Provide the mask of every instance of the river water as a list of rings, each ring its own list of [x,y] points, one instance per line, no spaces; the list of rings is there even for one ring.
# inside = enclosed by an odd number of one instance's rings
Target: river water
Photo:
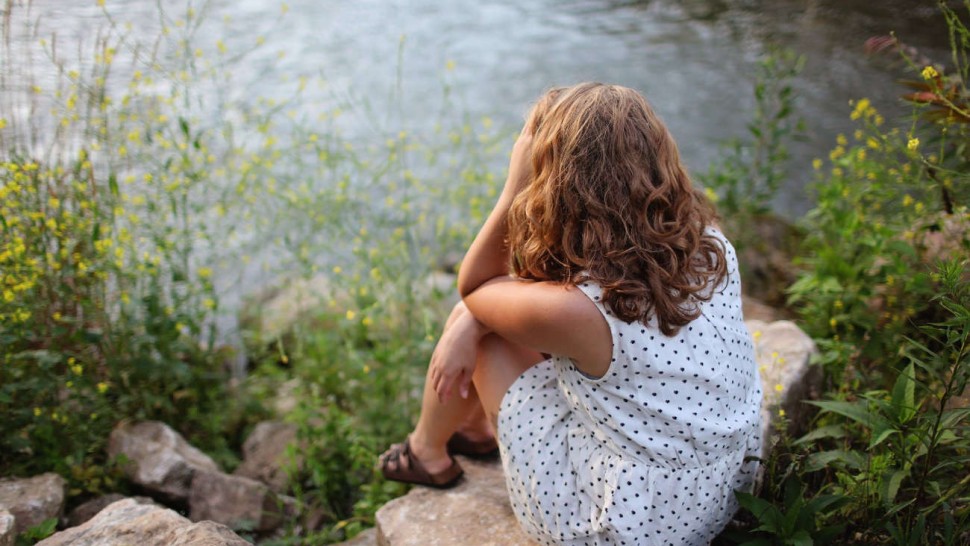
[[[849,99],[867,97],[890,118],[908,113],[898,100],[902,67],[887,57],[867,57],[862,48],[866,38],[891,32],[939,62],[947,61],[947,36],[934,0],[290,0],[287,4],[269,0],[212,0],[198,39],[211,47],[220,38],[233,50],[263,39],[267,46],[248,59],[237,93],[272,97],[287,94],[296,75],[323,77],[328,83],[326,89],[309,88],[306,103],[311,109],[325,109],[340,93],[367,102],[375,113],[387,110],[387,97],[394,95],[406,125],[419,127],[441,110],[443,85],[452,88],[451,99],[474,120],[486,116],[511,129],[518,124],[530,101],[547,87],[590,80],[620,83],[642,90],[669,126],[691,171],[705,171],[725,139],[744,134],[754,105],[751,78],[757,60],[773,46],[788,47],[807,57],[806,68],[795,83],[800,96],[798,114],[807,121],[806,141],[795,144],[791,177],[775,205],[780,212],[799,214],[811,206],[804,187],[810,176],[810,159],[827,155],[838,132],[851,132]],[[33,16],[47,27],[68,40],[90,36],[103,19],[95,1],[38,0],[29,2]],[[106,8],[114,17],[149,35],[158,18],[156,0],[108,0]],[[161,2],[164,8],[180,3]]]
[[[345,137],[383,144],[382,123],[365,123],[363,111],[379,118],[392,111],[383,128],[421,130],[431,127],[444,110],[477,122],[486,117],[512,134],[533,99],[548,87],[590,80],[613,82],[633,87],[644,93],[675,135],[686,164],[694,172],[706,172],[725,139],[745,135],[753,110],[752,75],[759,59],[775,46],[788,47],[806,57],[805,69],[794,83],[799,95],[797,114],[806,121],[805,140],[794,143],[791,173],[774,204],[779,213],[797,216],[810,208],[811,158],[826,157],[838,133],[852,133],[849,100],[867,97],[890,120],[908,115],[897,80],[906,75],[901,63],[887,56],[867,57],[862,46],[867,37],[892,33],[941,64],[949,60],[945,25],[932,0],[291,0],[213,0],[196,6],[204,14],[194,42],[212,53],[221,41],[230,53],[264,43],[233,70],[233,98],[288,97],[298,76],[324,79],[326,86],[307,86],[302,106],[306,120],[347,101],[366,106],[344,118]],[[0,15],[7,16],[11,4],[33,24],[31,36],[0,36],[6,41],[33,43],[56,32],[60,44],[93,41],[106,20],[96,0],[10,0],[0,5]],[[158,11],[185,11],[185,0],[106,0],[105,8],[119,24],[129,24],[133,37],[159,35]],[[237,325],[232,312],[243,295],[273,281],[247,266],[235,285],[227,273],[239,268],[237,258],[216,273],[225,311],[217,320],[219,331],[232,337]],[[42,57],[1,66],[7,89],[30,90],[24,74],[31,73],[47,88]],[[506,168],[502,159],[493,169],[497,174]]]

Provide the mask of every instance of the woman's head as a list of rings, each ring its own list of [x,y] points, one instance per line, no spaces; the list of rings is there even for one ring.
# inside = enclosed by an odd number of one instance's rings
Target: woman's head
[[[713,222],[713,212],[703,195],[695,190],[679,158],[678,148],[664,125],[639,93],[621,86],[585,83],[571,87],[551,89],[538,100],[526,120],[525,131],[533,133],[532,160],[534,177],[529,186],[518,195],[509,213],[509,236],[515,273],[524,278],[572,283],[586,276],[603,286],[605,303],[624,321],[647,320],[655,316],[662,331],[668,334],[700,315],[696,303],[710,298],[712,289],[725,277],[724,248],[717,239],[705,234],[705,228]]]

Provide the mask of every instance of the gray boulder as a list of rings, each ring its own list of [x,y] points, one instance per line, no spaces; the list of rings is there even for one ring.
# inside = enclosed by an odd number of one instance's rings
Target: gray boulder
[[[69,514],[67,522],[67,527],[75,527],[81,525],[91,519],[106,507],[118,501],[127,498],[123,495],[116,493],[113,493],[94,498],[83,503],[74,508]],[[153,500],[147,497],[131,497],[137,502],[141,504],[154,504]]]
[[[140,504],[134,499],[126,499],[111,504],[86,523],[60,532],[38,543],[38,546],[137,546],[145,545],[247,546],[250,544],[224,526],[211,522],[193,523],[172,510],[152,504]]]
[[[129,462],[125,467],[125,473],[131,481],[153,492],[161,494],[175,500],[183,500],[188,498],[193,476],[197,471],[219,472],[219,467],[212,459],[190,444],[178,433],[163,423],[155,421],[123,422],[116,426],[109,438],[108,453],[110,457],[125,456]]]
[[[378,546],[377,537],[377,528],[370,528],[360,533],[352,539],[337,544],[334,546]]]
[[[287,453],[289,446],[294,445],[297,433],[297,426],[277,421],[266,421],[258,424],[243,444],[243,461],[233,474],[262,482],[278,493],[285,493],[289,480],[287,469],[292,468],[296,470],[301,469],[303,461],[297,452],[295,460],[290,461]]]
[[[0,511],[6,511],[13,516],[14,520],[13,528],[16,535],[51,518],[60,518],[64,507],[66,482],[62,477],[54,473],[47,473],[24,479],[13,478],[0,480]]]
[[[0,510],[0,546],[14,546],[16,542],[15,518],[8,510]]]
[[[813,412],[813,407],[802,402],[806,400],[819,398],[823,372],[819,366],[811,364],[811,358],[817,351],[813,340],[792,321],[777,321],[768,323],[757,320],[750,320],[745,323],[754,340],[756,360],[761,377],[763,390],[762,415],[762,436],[765,456],[774,445],[773,434],[783,419],[791,435],[798,435],[804,431]]]
[[[281,524],[283,518],[284,504],[265,484],[245,477],[228,475],[220,472],[203,472],[194,474],[189,498],[190,518],[194,521],[211,520],[233,528],[263,532],[273,530]]]

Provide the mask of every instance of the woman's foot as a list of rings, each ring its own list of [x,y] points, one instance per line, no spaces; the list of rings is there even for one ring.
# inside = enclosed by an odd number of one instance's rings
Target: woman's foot
[[[462,455],[478,459],[490,459],[495,457],[499,451],[499,447],[495,437],[490,432],[486,433],[469,433],[459,430],[452,435],[447,444],[447,452],[453,455]]]
[[[386,479],[408,483],[439,488],[446,488],[454,486],[463,473],[459,464],[443,449],[436,449],[432,446],[425,445],[415,439],[414,435],[410,435],[403,443],[392,445],[379,459],[382,473]]]
[[[457,430],[449,439],[447,445],[448,453],[454,455],[464,455],[469,457],[487,459],[498,455],[498,446],[495,434],[481,405],[477,404]]]

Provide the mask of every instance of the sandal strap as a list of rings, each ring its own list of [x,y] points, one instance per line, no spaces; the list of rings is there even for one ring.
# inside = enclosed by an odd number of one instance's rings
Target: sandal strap
[[[452,457],[452,466],[436,474],[430,474],[413,452],[410,445],[410,436],[404,442],[392,445],[386,456],[381,462],[381,471],[385,478],[397,481],[440,488],[445,488],[454,485],[464,472]],[[391,469],[388,463],[395,460],[395,468]],[[402,459],[408,463],[406,467],[401,463]]]

